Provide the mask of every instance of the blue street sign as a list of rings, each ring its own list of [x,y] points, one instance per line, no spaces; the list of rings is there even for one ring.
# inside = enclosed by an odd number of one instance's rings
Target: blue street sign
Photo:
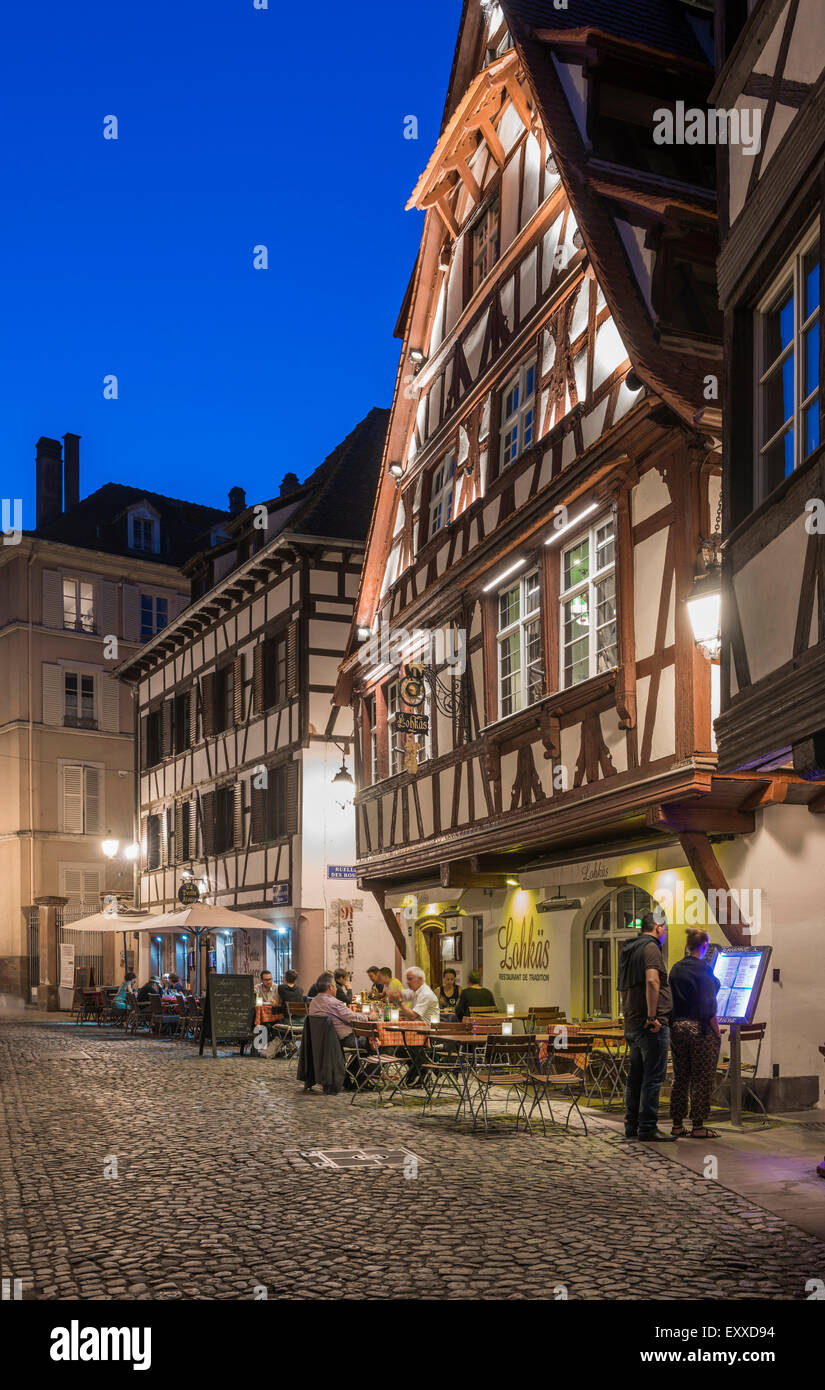
[[[356,879],[356,871],[355,866],[339,865],[329,865],[327,868],[327,877],[330,879]]]

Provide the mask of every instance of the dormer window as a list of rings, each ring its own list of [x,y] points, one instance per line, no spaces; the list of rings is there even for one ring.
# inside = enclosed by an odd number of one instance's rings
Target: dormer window
[[[151,513],[146,507],[129,513],[128,520],[128,542],[130,549],[146,553],[156,554],[160,551],[159,518]]]

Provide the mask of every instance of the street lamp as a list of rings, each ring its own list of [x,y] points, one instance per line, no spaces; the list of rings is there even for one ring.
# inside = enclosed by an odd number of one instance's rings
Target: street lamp
[[[112,838],[103,839],[101,847],[103,853],[108,859],[112,860],[117,854],[119,846],[119,840]]]
[[[717,659],[721,648],[721,559],[717,534],[710,538],[702,538],[698,550],[692,590],[685,600],[696,645],[709,661]]]
[[[342,764],[332,780],[332,785],[337,788],[336,801],[343,811],[353,805],[355,791],[354,780],[346,765],[345,758],[342,754]]]

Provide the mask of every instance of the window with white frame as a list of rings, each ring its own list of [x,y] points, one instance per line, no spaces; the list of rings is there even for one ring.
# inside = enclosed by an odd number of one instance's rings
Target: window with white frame
[[[758,318],[758,411],[760,475],[757,486],[760,500],[801,465],[820,444],[820,379],[819,356],[820,324],[820,277],[819,232],[817,226],[799,248],[762,301]]]
[[[532,361],[522,365],[509,382],[502,393],[501,421],[501,467],[505,468],[534,443],[535,434],[535,404],[536,364]]]
[[[94,596],[94,587],[93,583],[63,576],[63,628],[92,633],[95,629]]]
[[[430,501],[430,522],[429,535],[434,536],[439,530],[448,527],[452,519],[452,511],[455,465],[456,461],[454,453],[450,452],[433,472]]]
[[[490,201],[473,228],[471,234],[472,273],[471,280],[472,292],[476,290],[492,269],[499,257],[500,241],[500,202],[497,194]]]
[[[159,524],[157,519],[137,512],[131,512],[128,518],[130,548],[141,551],[155,553],[159,552]]]
[[[140,641],[147,641],[168,625],[168,598],[141,593],[140,598],[140,611],[141,615],[140,632]]]
[[[512,583],[498,595],[498,629],[497,633],[498,663],[499,718],[504,718],[536,702],[544,694],[544,665],[542,645],[539,572],[536,570]]]
[[[93,723],[96,717],[95,702],[95,676],[77,671],[65,670],[64,675],[64,723],[69,724],[86,724]]]
[[[378,751],[376,713],[376,698],[374,694],[367,697],[365,701],[365,714],[368,735],[367,744],[367,769],[370,785],[374,785],[378,780]]]
[[[614,528],[613,519],[609,517],[598,521],[563,550],[561,570],[561,687],[566,688],[613,668],[617,661],[617,639]]]
[[[63,763],[62,768],[62,828],[65,833],[94,835],[102,833],[102,769],[98,766]]]

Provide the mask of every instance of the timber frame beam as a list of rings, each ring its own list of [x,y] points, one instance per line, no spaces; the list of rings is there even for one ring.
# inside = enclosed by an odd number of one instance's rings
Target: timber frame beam
[[[382,915],[395,944],[402,958],[406,960],[407,952],[407,945],[405,937],[394,912],[385,906],[385,899],[386,889],[373,881],[364,881],[364,887],[367,891],[371,892]]]
[[[700,832],[683,832],[678,838],[697,883],[721,929],[731,944],[740,946],[750,944],[750,925],[742,916],[736,899],[733,895],[707,835]],[[714,902],[712,906],[709,896],[711,890],[714,894]]]

